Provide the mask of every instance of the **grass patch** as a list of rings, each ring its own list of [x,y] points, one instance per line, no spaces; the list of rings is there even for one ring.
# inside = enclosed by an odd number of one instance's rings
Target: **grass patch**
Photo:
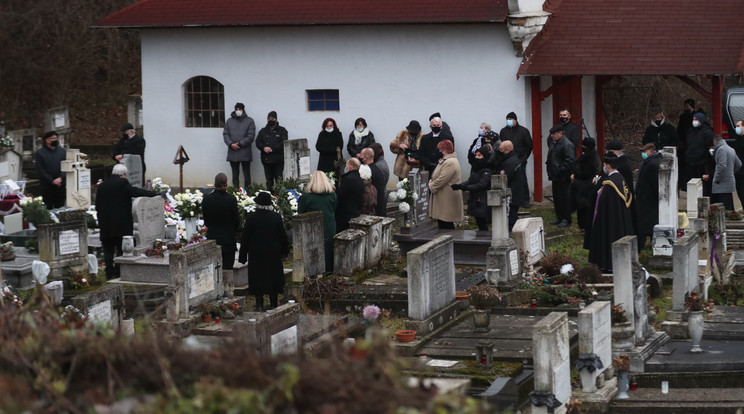
[[[655,322],[654,326],[657,330],[661,329],[661,323],[666,320],[667,312],[671,309],[672,305],[672,285],[668,285],[663,288],[661,293],[659,297],[651,299],[650,303],[654,308],[657,314],[656,322]]]

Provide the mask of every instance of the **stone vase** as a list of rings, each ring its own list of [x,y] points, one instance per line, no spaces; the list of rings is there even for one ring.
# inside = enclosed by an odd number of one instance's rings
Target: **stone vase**
[[[166,224],[165,231],[165,238],[168,240],[177,240],[178,234],[177,225],[175,224]]]
[[[629,374],[628,371],[618,371],[618,381],[617,385],[618,391],[616,398],[619,399],[629,399],[627,392],[629,388],[629,383],[628,379]]]
[[[616,323],[612,325],[612,337],[613,341],[612,346],[613,351],[626,351],[631,350],[635,344],[634,336],[635,338],[635,332],[630,322],[623,322],[621,323]]]
[[[700,345],[702,340],[704,327],[703,322],[704,324],[703,311],[691,311],[688,321],[688,332],[690,337],[692,341],[692,347],[690,351],[692,353],[702,353],[703,351]]]
[[[475,329],[475,332],[485,332],[489,331],[490,327],[490,309],[473,309],[473,321]]]
[[[123,236],[122,241],[122,248],[123,256],[125,257],[129,257],[133,256],[134,245],[134,241],[133,236]]]
[[[192,218],[186,218],[184,219],[187,242],[188,243],[196,232],[198,218]]]

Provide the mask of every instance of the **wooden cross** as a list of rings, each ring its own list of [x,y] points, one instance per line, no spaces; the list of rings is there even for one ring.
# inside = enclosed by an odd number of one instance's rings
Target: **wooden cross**
[[[182,145],[179,145],[179,147],[173,161],[173,164],[179,164],[179,184],[180,188],[179,192],[183,193],[183,165],[189,161],[189,157]]]

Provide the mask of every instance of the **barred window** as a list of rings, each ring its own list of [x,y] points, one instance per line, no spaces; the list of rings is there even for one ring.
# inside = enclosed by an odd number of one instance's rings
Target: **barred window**
[[[184,85],[185,101],[185,119],[186,127],[207,128],[211,128],[224,127],[225,120],[224,87],[220,82],[213,78],[206,76],[196,76],[186,81]]]
[[[340,111],[339,90],[337,89],[323,89],[321,90],[306,90],[308,111]]]

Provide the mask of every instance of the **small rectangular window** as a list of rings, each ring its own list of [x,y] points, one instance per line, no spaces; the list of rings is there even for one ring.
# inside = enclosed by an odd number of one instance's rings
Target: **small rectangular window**
[[[306,90],[308,111],[340,111],[339,90],[335,89],[323,89],[321,90]]]

